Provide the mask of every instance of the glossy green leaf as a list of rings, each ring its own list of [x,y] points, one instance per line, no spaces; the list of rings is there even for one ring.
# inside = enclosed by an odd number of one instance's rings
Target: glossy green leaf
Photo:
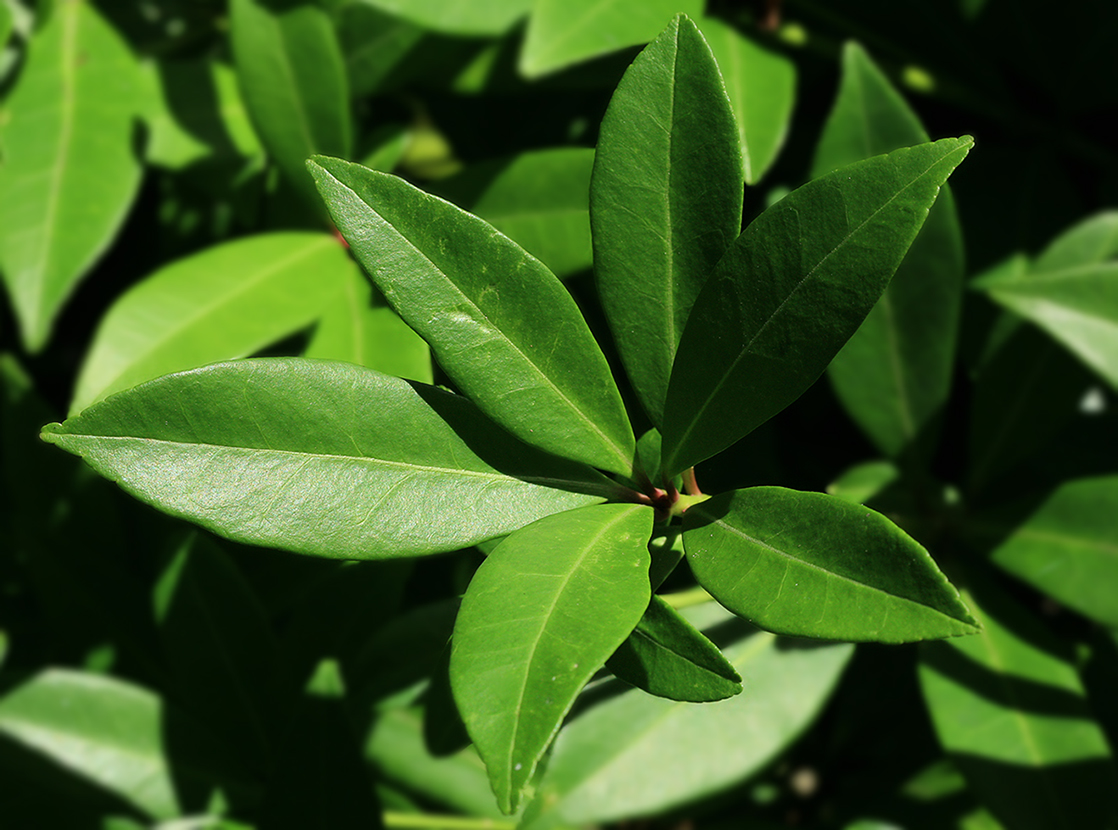
[[[348,157],[351,153],[352,129],[348,85],[343,57],[329,14],[314,1],[286,2],[279,0],[232,0],[230,4],[231,38],[236,70],[244,101],[262,141],[282,171],[313,204],[319,204],[305,166],[305,160],[318,152]]]
[[[430,350],[426,343],[399,318],[373,291],[363,275],[352,268],[340,294],[323,312],[305,352],[307,358],[342,360],[374,369],[380,372],[430,384],[433,378]]]
[[[722,700],[742,692],[741,678],[719,649],[689,623],[661,597],[654,595],[651,602],[634,630],[606,663],[607,668],[622,680],[649,693],[674,700],[701,702]]]
[[[450,673],[454,696],[465,725],[487,767],[490,781],[502,812],[511,812],[579,691],[636,626],[650,600],[647,542],[652,529],[653,511],[638,505],[596,505],[542,519],[511,535],[495,549],[476,572],[465,595],[453,634]]]
[[[158,270],[122,295],[102,318],[79,376],[71,406],[71,415],[112,394],[160,376],[224,360],[245,357],[311,324],[351,281],[361,277],[339,242],[326,233],[278,232],[245,238],[215,246]]]
[[[935,418],[948,399],[952,382],[964,268],[962,234],[953,201],[948,190],[937,199],[891,282],[863,323],[835,358],[829,369],[830,379],[845,408],[883,454],[895,458],[907,452],[925,460],[935,445]],[[843,77],[836,103],[817,146],[812,175],[819,176],[862,159],[929,140],[917,116],[860,46],[849,41],[843,51]]]
[[[1079,679],[1069,657],[1047,629],[1006,597],[989,588],[966,600],[984,626],[979,636],[926,645],[921,653],[920,680],[934,726],[941,742],[983,802],[1007,828],[1104,827],[1116,819],[1115,801],[1098,796],[1118,786],[1118,776],[1104,735],[1092,717]]]
[[[721,702],[698,705],[664,700],[634,689],[596,705],[572,721],[561,732],[522,827],[526,830],[539,830],[556,825],[583,826],[639,815],[651,815],[730,787],[766,765],[804,731],[827,700],[854,648],[848,644],[806,646],[748,628],[711,602],[688,611],[692,623],[712,634],[723,630],[726,656],[742,677],[743,694]]]
[[[81,456],[99,472],[138,498],[235,540],[334,558],[378,559],[454,550],[509,531],[548,514],[600,501],[616,488],[590,469],[535,452],[497,429],[464,398],[344,363],[295,359],[266,359],[226,363],[161,378],[103,401],[62,424],[45,426],[43,438]]]
[[[535,0],[520,58],[520,72],[527,77],[534,78],[607,53],[653,40],[676,13],[699,17],[703,7],[701,0]]]
[[[433,192],[484,219],[546,265],[557,276],[563,277],[589,269],[592,263],[589,215],[587,206],[594,152],[586,148],[558,148],[521,153],[513,158],[474,165],[454,176],[434,183]]]
[[[1041,500],[1022,507],[1014,507],[975,516],[967,522],[967,529],[990,553],[992,560],[1002,568],[1067,606],[1087,615],[1105,626],[1118,628],[1118,476],[1105,476],[1065,482]]]
[[[444,0],[360,0],[360,2],[418,24],[427,29],[454,35],[469,36],[500,35],[528,13],[534,0],[487,0],[483,2],[448,2]]]
[[[590,198],[595,270],[600,298],[623,362],[644,408],[656,426],[661,424],[664,399],[678,343],[696,296],[723,253],[740,232],[743,179],[742,160],[732,113],[714,58],[694,22],[679,16],[634,61],[620,83],[603,118],[595,160]]]
[[[0,264],[26,349],[38,352],[48,341],[56,316],[77,285],[110,245],[129,209],[140,183],[141,167],[132,148],[134,117],[139,106],[139,70],[129,47],[88,2],[59,3],[45,26],[31,39],[26,60],[11,96],[6,100],[2,133],[4,165],[0,166]]]
[[[862,161],[812,181],[780,200],[750,224],[721,260],[697,300],[681,341],[668,389],[663,429],[665,474],[673,475],[724,449],[792,402],[816,380],[876,302],[921,226],[944,181],[974,143],[967,137],[937,141]]]
[[[795,97],[796,65],[787,57],[758,43],[717,18],[703,17],[699,25],[717,61],[732,106],[742,150],[745,184],[753,184],[760,180],[776,158],[784,143],[790,123]]]
[[[1108,212],[1088,219],[1052,243],[1027,273],[1000,273],[974,283],[998,303],[1039,326],[1060,342],[1113,386],[1118,388],[1118,260],[1118,212]]]
[[[166,819],[180,815],[180,805],[165,752],[162,704],[157,694],[113,678],[61,669],[48,669],[8,689],[0,699],[0,734],[46,757],[76,775],[118,795],[154,819]]]
[[[977,630],[969,613],[925,549],[879,513],[834,497],[773,487],[759,487],[725,493],[689,508],[684,517],[684,544],[690,566],[700,584],[727,608],[758,626],[778,633],[832,639],[897,643],[969,634]]]
[[[363,266],[399,315],[429,343],[440,366],[485,413],[521,439],[556,454],[626,475],[631,472],[636,444],[621,398],[604,357],[569,293],[544,266],[483,221],[396,178],[335,159],[319,158],[309,165],[334,220]]]

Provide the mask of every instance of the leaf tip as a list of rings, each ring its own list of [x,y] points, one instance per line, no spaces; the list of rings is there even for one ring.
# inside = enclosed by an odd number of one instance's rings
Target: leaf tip
[[[57,443],[57,436],[63,429],[63,424],[56,422],[52,422],[43,426],[40,432],[40,439],[48,443]]]

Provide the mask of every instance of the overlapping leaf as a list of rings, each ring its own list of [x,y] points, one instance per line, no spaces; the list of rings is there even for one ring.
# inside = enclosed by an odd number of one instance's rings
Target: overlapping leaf
[[[49,339],[55,318],[79,282],[110,245],[134,198],[142,171],[132,147],[134,121],[139,105],[139,69],[127,45],[88,2],[60,3],[45,26],[33,37],[14,91],[5,103],[6,114],[2,132],[4,163],[0,170],[0,268],[12,301],[24,345],[30,351],[39,351]]]
[[[643,406],[655,425],[661,425],[665,394],[678,343],[696,296],[723,253],[740,232],[743,179],[742,159],[731,108],[715,60],[694,22],[679,16],[634,61],[617,88],[602,123],[590,193],[595,272],[601,301],[625,366]]]
[[[319,157],[309,165],[335,222],[374,281],[401,317],[427,341],[442,368],[484,412],[519,438],[555,454],[625,475],[631,473],[636,444],[621,398],[605,360],[571,296],[548,269],[482,220],[398,179],[339,160]]]
[[[939,140],[854,164],[812,181],[773,205],[748,227],[722,258],[696,302],[680,343],[668,390],[664,420],[664,473],[672,476],[732,444],[797,398],[817,378],[877,301],[921,226],[945,179],[971,148],[971,138]]]
[[[490,554],[470,583],[455,625],[450,671],[453,694],[468,731],[486,765],[500,808],[507,813],[515,809],[521,793],[582,687],[636,626],[650,599],[647,542],[652,529],[653,510],[635,505],[597,505],[543,519],[511,535]]]
[[[904,642],[975,633],[975,623],[956,593],[925,550],[881,514],[834,497],[773,487],[757,487],[722,494],[689,508],[685,515],[684,543],[691,568],[701,585],[726,607],[758,626],[782,634],[859,641]]]
[[[497,429],[464,398],[344,363],[290,359],[235,361],[161,378],[103,401],[70,420],[44,428],[43,438],[85,458],[96,470],[139,498],[236,540],[329,557],[363,559],[414,555],[456,549],[510,531],[550,513],[602,501],[615,487],[590,469],[534,451]]]
[[[527,14],[534,0],[487,0],[483,2],[448,2],[444,0],[361,0],[365,4],[413,22],[432,30],[454,35],[469,36],[497,35],[502,33]]]

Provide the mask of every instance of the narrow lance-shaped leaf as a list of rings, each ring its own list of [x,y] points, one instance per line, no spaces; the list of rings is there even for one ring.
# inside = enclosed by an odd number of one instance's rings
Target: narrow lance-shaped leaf
[[[663,405],[676,348],[696,296],[723,253],[740,232],[744,173],[732,110],[714,58],[693,21],[677,16],[658,38],[643,51],[626,72],[603,119],[595,160],[590,199],[595,271],[600,298],[624,364],[643,407],[657,427],[662,421]]]
[[[116,392],[160,376],[224,360],[245,357],[309,325],[340,292],[348,279],[361,277],[337,239],[326,233],[279,232],[249,237],[215,246],[159,269],[123,294],[102,318],[82,368],[71,404],[71,415]]]
[[[501,810],[511,812],[579,691],[637,624],[650,599],[647,542],[652,528],[653,510],[635,505],[598,505],[545,518],[514,533],[496,548],[477,571],[463,600],[453,635],[450,674],[454,697],[468,731],[487,768]]]
[[[10,98],[6,102],[2,135],[4,164],[0,167],[0,265],[27,350],[39,351],[49,338],[55,318],[77,284],[109,246],[132,203],[142,172],[132,146],[135,111],[138,107],[139,69],[127,45],[88,2],[58,3],[45,26],[31,38],[28,55]]]
[[[975,633],[976,625],[958,595],[924,549],[881,514],[835,497],[774,487],[757,487],[722,494],[689,508],[684,517],[684,543],[689,563],[699,583],[727,608],[758,626],[778,633],[819,638],[897,643]]]
[[[1053,828],[1107,827],[1118,817],[1114,800],[1098,796],[1118,787],[1118,775],[1104,734],[1093,718],[1073,662],[1047,629],[985,580],[965,597],[983,625],[978,636],[923,646],[919,677],[938,738],[982,801],[1006,827],[1042,830]]]
[[[664,474],[672,475],[724,449],[796,399],[820,374],[877,301],[921,226],[944,181],[972,147],[971,138],[941,140],[856,163],[806,184],[768,209],[746,229],[721,260],[696,302],[681,341],[668,389],[664,422]]]
[[[739,694],[742,689],[740,676],[718,648],[688,622],[660,596],[654,595],[639,624],[605,664],[619,678],[652,694],[675,700],[701,702],[721,700]]]
[[[537,452],[498,429],[462,397],[348,364],[287,358],[232,362],[161,378],[109,398],[64,423],[45,426],[42,438],[82,457],[98,471],[140,499],[235,540],[328,557],[352,559],[390,558],[458,549],[514,529],[550,513],[597,502],[616,493],[616,486],[590,469]]]
[[[399,179],[339,160],[319,157],[309,165],[333,218],[363,266],[401,317],[429,343],[440,366],[485,413],[522,440],[557,454],[625,475],[631,474],[636,441],[608,365],[570,294],[546,267],[480,219]]]
[[[796,67],[791,59],[758,43],[716,18],[704,17],[699,25],[717,61],[732,107],[742,151],[745,183],[753,184],[759,181],[774,161],[783,145],[790,123],[795,97]]]
[[[316,3],[273,0],[232,0],[230,6],[232,46],[243,99],[264,144],[284,173],[313,204],[319,204],[304,161],[315,153],[350,156],[352,133],[348,86],[343,55],[328,13]]]
[[[924,460],[935,446],[934,419],[948,398],[953,372],[964,267],[961,229],[950,191],[945,191],[937,200],[890,283],[865,320],[835,358],[829,369],[830,379],[845,408],[884,455],[895,458],[905,452]],[[813,175],[818,176],[865,158],[929,140],[917,116],[859,45],[849,41],[842,52],[843,78],[836,102],[817,147]]]

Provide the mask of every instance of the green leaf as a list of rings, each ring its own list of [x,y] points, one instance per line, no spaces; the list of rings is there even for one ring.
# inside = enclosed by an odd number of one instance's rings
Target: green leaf
[[[680,337],[699,289],[741,227],[743,172],[733,115],[714,58],[694,22],[677,16],[663,33],[639,55],[620,82],[602,122],[590,194],[595,269],[600,298],[624,364],[639,398],[654,425],[660,426],[670,372]]]
[[[704,17],[699,25],[718,63],[733,110],[743,155],[744,179],[746,184],[756,184],[775,160],[784,143],[790,122],[795,98],[796,67],[789,58],[754,41],[716,18]]]
[[[463,600],[452,639],[450,673],[454,697],[468,731],[488,769],[491,784],[503,813],[513,812],[524,788],[579,691],[635,627],[649,602],[647,541],[652,529],[653,511],[637,505],[598,505],[545,518],[509,536],[488,557],[475,574]]]
[[[25,347],[34,353],[47,344],[56,316],[77,285],[110,245],[131,206],[141,179],[141,167],[133,152],[132,139],[140,84],[137,64],[127,45],[86,1],[59,4],[45,26],[33,37],[15,89],[5,103],[6,119],[2,132],[4,163],[0,168],[0,268],[8,288]]]
[[[168,819],[180,815],[180,806],[165,752],[163,728],[164,707],[157,695],[132,684],[107,677],[61,669],[47,669],[6,691],[0,699],[0,735],[47,757],[70,772],[118,795],[154,819]]]
[[[521,439],[553,453],[625,475],[631,474],[636,441],[608,365],[569,292],[544,266],[483,221],[396,178],[335,159],[319,158],[308,164],[334,220],[363,266],[400,316],[427,341],[442,369],[485,413]]]
[[[1091,218],[1073,228],[1051,244],[1027,273],[1003,272],[973,283],[1001,305],[1036,324],[1061,343],[1114,387],[1118,388],[1118,260],[1118,212],[1106,212]]]
[[[519,69],[524,76],[534,78],[600,55],[653,40],[663,29],[667,20],[679,12],[697,18],[704,8],[701,0],[535,0],[520,58]]]
[[[719,649],[689,623],[661,597],[654,595],[638,625],[607,662],[606,667],[621,679],[649,693],[674,700],[700,702],[722,700],[742,692],[741,678]]]
[[[561,731],[534,800],[527,810],[522,830],[538,830],[555,825],[574,826],[603,823],[636,815],[651,815],[729,788],[765,766],[807,728],[829,696],[854,649],[848,644],[808,646],[749,629],[711,602],[688,611],[693,624],[710,632],[725,631],[732,643],[725,646],[726,656],[742,677],[743,694],[721,702],[698,705],[668,701],[634,689],[611,698],[582,713]]]
[[[42,438],[76,454],[138,498],[235,540],[333,558],[378,559],[454,550],[515,529],[542,516],[603,500],[617,487],[587,468],[540,454],[499,431],[464,398],[344,363],[290,358],[232,362],[161,378],[103,401],[64,423],[45,426]]]
[[[444,0],[360,0],[365,4],[418,24],[426,29],[454,35],[471,36],[500,35],[530,11],[533,0],[487,0],[483,2],[448,2]]]
[[[857,504],[866,504],[898,482],[901,473],[892,462],[880,460],[858,464],[846,470],[826,488],[827,494]]]
[[[773,487],[757,487],[725,493],[691,507],[684,515],[684,543],[689,563],[699,583],[727,608],[760,627],[782,634],[833,639],[898,643],[975,633],[975,622],[925,549],[879,513],[834,497]]]
[[[1003,569],[1064,604],[1109,627],[1118,628],[1118,603],[1114,600],[1118,585],[1118,476],[1104,476],[1065,482],[1042,499],[973,517],[967,521],[966,531],[989,549],[992,560]]]
[[[244,101],[264,145],[287,177],[314,204],[319,204],[312,183],[306,172],[305,160],[318,152],[348,157],[351,153],[352,129],[345,63],[329,15],[315,2],[285,2],[281,0],[232,0],[230,4],[231,39],[236,68]]]
[[[681,341],[668,389],[663,429],[665,474],[673,475],[729,446],[796,399],[820,374],[877,301],[915,236],[948,175],[970,150],[971,138],[941,140],[862,161],[808,183],[769,208],[746,229],[721,260],[697,300]]]
[[[159,269],[122,295],[102,318],[79,376],[70,409],[72,415],[112,394],[160,376],[223,360],[245,357],[311,324],[342,291],[348,280],[361,279],[341,244],[326,233],[277,232],[245,238],[215,246]]]
[[[512,158],[472,165],[457,175],[434,183],[433,192],[484,219],[546,265],[557,276],[563,277],[589,269],[592,264],[590,226],[587,205],[594,151],[586,148],[558,148],[522,153]]]
[[[967,595],[967,601],[983,625],[977,637],[926,645],[921,653],[920,680],[934,726],[943,745],[981,799],[1000,821],[1010,828],[1104,827],[1115,820],[1115,801],[1099,797],[1099,793],[1114,791],[1118,778],[1105,737],[1090,714],[1081,683],[1067,655],[1045,627],[989,587],[976,596]]]
[[[830,379],[845,408],[882,453],[892,458],[913,452],[924,461],[935,446],[935,418],[947,401],[952,383],[964,269],[962,235],[950,190],[939,197],[884,293],[860,327],[834,359],[829,369]],[[843,77],[838,97],[815,152],[814,177],[868,157],[928,141],[928,136],[916,115],[858,43],[848,42],[843,51]]]
[[[381,85],[392,72],[417,46],[425,36],[424,29],[406,20],[387,14],[363,2],[345,4],[339,12],[338,36],[343,49],[350,87],[354,97],[365,97],[381,90]]]

